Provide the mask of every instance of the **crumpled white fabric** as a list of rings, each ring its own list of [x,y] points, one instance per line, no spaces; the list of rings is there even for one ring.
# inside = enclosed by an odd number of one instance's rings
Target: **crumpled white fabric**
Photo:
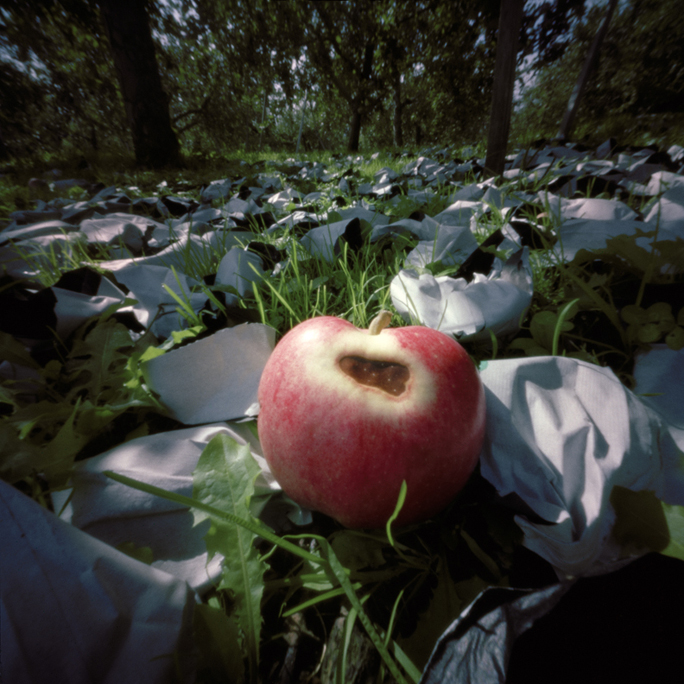
[[[172,417],[187,425],[205,424],[221,420],[232,420],[254,415],[259,383],[263,369],[275,344],[275,329],[258,323],[247,323],[220,330],[209,336],[146,361],[141,366],[147,386],[156,393]]]
[[[7,483],[0,481],[0,528],[2,532],[2,551],[0,555],[0,622],[2,626],[2,680],[8,684],[35,682],[68,682],[72,684],[139,682],[162,684],[171,681],[194,682],[192,630],[192,608],[196,600],[186,582],[132,558],[61,520]]]
[[[532,275],[528,260],[528,251],[526,247],[513,254],[503,265],[498,261],[488,276],[476,273],[470,284],[463,278],[456,279],[448,276],[435,277],[428,273],[420,273],[407,269],[403,270],[391,281],[390,290],[393,305],[406,321],[415,321],[443,332],[456,335],[459,339],[473,341],[490,341],[490,329],[497,337],[518,332],[520,320],[530,304],[533,292]]]
[[[543,206],[547,208],[550,215],[560,221],[571,219],[587,219],[604,221],[623,220],[631,220],[637,217],[636,212],[620,201],[609,199],[590,198],[566,199],[541,190],[538,195]]]
[[[552,564],[560,576],[580,576],[610,571],[621,565],[620,550],[610,540],[614,516],[609,500],[612,489],[616,484],[636,491],[649,490],[666,503],[684,506],[684,471],[680,451],[670,424],[623,385],[611,370],[566,357],[531,357],[533,358],[489,361],[481,372],[487,398],[487,432],[481,462],[481,474],[492,483],[501,497],[509,495],[545,522],[540,522],[532,516],[519,515],[515,518],[525,534],[525,545]]]
[[[407,256],[404,263],[407,268],[412,266],[422,268],[431,263],[441,261],[445,265],[457,265],[461,263],[477,249],[478,243],[468,226],[457,226],[439,223],[430,217],[425,217],[421,222],[411,219],[404,219],[390,224],[373,227],[369,241],[374,242],[387,235],[412,234],[420,240],[417,245]]]

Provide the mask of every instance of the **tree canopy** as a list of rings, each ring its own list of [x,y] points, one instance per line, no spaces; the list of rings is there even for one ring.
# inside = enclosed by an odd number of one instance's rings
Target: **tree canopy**
[[[176,139],[185,154],[211,156],[239,149],[293,148],[303,118],[302,147],[330,149],[477,142],[486,138],[492,92],[500,0],[356,0],[257,0],[247,3],[236,0],[148,0],[137,26],[154,41],[143,57],[134,57],[135,73],[123,74],[111,39],[111,22],[127,16],[124,3],[71,0],[6,0],[0,12],[0,155],[6,159],[41,154],[93,154],[102,150],[137,157],[139,163],[155,166],[164,160],[140,152],[141,133],[168,129],[158,144],[172,150]],[[684,114],[684,16],[677,8],[677,0],[626,0],[620,2],[602,49],[596,73],[587,86],[578,117],[578,132],[622,130],[660,132],[671,129],[673,117]],[[518,53],[519,77],[525,64],[530,70],[514,115],[514,134],[524,138],[554,135],[585,56],[605,11],[606,4],[574,0],[528,2],[524,6]],[[150,123],[137,130],[132,118],[147,109]],[[130,85],[132,78],[140,78],[138,91]],[[130,92],[141,93],[134,106]]]

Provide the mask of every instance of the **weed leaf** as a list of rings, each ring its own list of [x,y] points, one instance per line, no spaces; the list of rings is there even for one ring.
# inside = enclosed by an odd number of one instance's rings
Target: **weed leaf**
[[[205,537],[206,544],[210,557],[219,552],[224,557],[223,574],[218,589],[225,589],[230,592],[233,602],[232,615],[236,621],[243,643],[243,651],[249,662],[250,680],[256,680],[259,657],[259,647],[262,618],[261,611],[261,601],[264,589],[264,574],[268,566],[260,557],[254,543],[257,536],[252,532],[236,524],[212,518],[210,528]],[[194,485],[193,497],[203,503],[222,509],[242,518],[251,518],[249,503],[254,490],[254,482],[260,470],[250,453],[248,445],[241,446],[224,433],[212,439],[202,453],[193,476]],[[204,512],[194,510],[196,524],[208,517]]]

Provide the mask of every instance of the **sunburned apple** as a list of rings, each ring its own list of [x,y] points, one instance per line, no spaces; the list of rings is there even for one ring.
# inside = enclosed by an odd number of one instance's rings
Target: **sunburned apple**
[[[381,312],[365,331],[344,320],[327,316],[306,320],[289,331],[276,346],[265,367],[259,386],[260,413],[257,426],[265,458],[285,493],[302,506],[325,513],[350,528],[382,528],[395,509],[402,481],[407,482],[407,496],[395,525],[399,526],[427,519],[444,508],[464,486],[478,460],[485,431],[485,392],[474,364],[462,346],[448,335],[421,325],[389,329],[390,312]]]

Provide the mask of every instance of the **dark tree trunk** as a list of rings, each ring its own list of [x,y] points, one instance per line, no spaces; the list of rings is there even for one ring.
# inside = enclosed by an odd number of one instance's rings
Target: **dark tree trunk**
[[[403,147],[403,133],[402,122],[403,104],[401,98],[401,79],[400,74],[397,69],[394,74],[393,90],[394,102],[393,129],[394,145],[398,147]]]
[[[145,0],[100,0],[99,4],[124,100],[128,121],[131,128],[137,165],[158,168],[181,163],[179,143],[170,121],[168,99],[163,91],[147,14],[147,4]]]
[[[488,170],[496,175],[500,175],[504,172],[506,151],[509,136],[517,52],[524,0],[501,0],[497,39],[496,56],[486,158],[485,165]]]
[[[9,158],[10,154],[9,152],[9,148],[6,143],[1,128],[0,130],[0,160],[5,160],[3,159]]]
[[[610,0],[607,12],[601,25],[595,36],[586,58],[581,72],[568,102],[568,104],[559,132],[559,139],[564,140],[570,136],[585,87],[590,77],[597,65],[601,45],[606,35],[615,9],[617,5],[617,0]]]
[[[361,112],[357,109],[352,115],[348,144],[348,150],[351,152],[357,152],[359,148],[361,125]]]
[[[352,101],[352,117],[348,145],[348,150],[354,152],[358,151],[359,147],[361,126],[364,115],[367,114],[368,99],[370,83],[375,46],[374,42],[368,42],[365,47],[364,54],[364,59],[359,87],[356,95]]]

